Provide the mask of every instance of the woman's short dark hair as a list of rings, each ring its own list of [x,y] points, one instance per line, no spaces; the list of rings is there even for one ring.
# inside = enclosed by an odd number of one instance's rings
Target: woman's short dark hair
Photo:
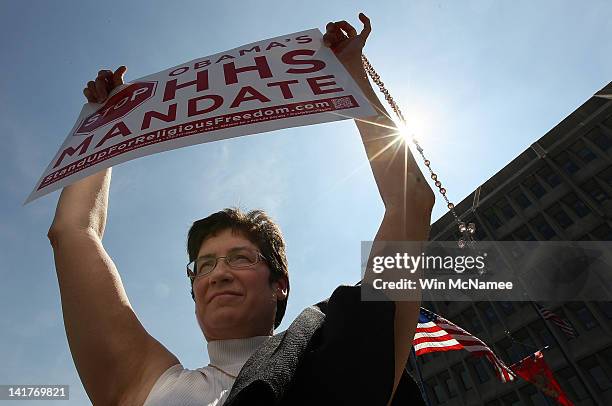
[[[231,229],[234,233],[238,232],[258,247],[265,258],[270,270],[270,284],[284,276],[288,278],[288,265],[286,257],[285,243],[280,229],[272,219],[262,210],[252,210],[246,213],[242,212],[239,208],[226,208],[207,217],[194,222],[188,233],[187,250],[189,257],[189,261],[195,260],[202,244],[205,240],[227,229]],[[287,289],[287,297],[282,301],[278,301],[274,325],[275,329],[280,325],[286,309],[289,291],[289,283]],[[191,295],[195,302],[192,280],[191,287]]]

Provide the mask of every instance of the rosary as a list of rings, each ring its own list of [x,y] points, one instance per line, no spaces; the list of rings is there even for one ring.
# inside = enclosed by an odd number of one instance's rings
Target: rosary
[[[450,202],[446,194],[446,190],[439,179],[437,174],[431,169],[431,164],[424,154],[424,150],[418,142],[416,138],[412,134],[412,141],[423,160],[425,165],[429,171],[432,180],[447,204],[447,208],[451,211],[461,236],[458,241],[458,246],[461,248],[467,247],[474,248],[474,236],[476,228],[475,223],[470,222],[466,226],[465,222],[461,221],[456,213],[454,204]],[[379,76],[374,69],[365,55],[362,54],[361,58],[366,72],[377,86],[402,125],[407,124],[398,106],[384,85]]]

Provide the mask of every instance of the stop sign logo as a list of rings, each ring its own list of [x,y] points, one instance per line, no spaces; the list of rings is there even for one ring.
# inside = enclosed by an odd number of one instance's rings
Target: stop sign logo
[[[111,97],[94,113],[85,118],[73,135],[80,135],[89,133],[128,114],[144,102],[153,96],[156,88],[157,82],[137,82],[127,86]]]

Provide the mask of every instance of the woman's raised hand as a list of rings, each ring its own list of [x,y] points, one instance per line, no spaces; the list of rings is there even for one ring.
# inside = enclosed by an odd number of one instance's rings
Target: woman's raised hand
[[[108,70],[100,70],[96,79],[87,83],[87,87],[82,90],[88,102],[95,103],[103,103],[111,92],[117,87],[124,84],[124,75],[127,70],[126,66],[120,66],[115,72]]]

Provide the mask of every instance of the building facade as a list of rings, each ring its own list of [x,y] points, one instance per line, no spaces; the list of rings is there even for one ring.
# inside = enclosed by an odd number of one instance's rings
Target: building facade
[[[612,96],[612,81],[496,174],[456,205],[456,211],[462,221],[476,223],[476,240],[503,241],[555,240],[564,241],[612,241]],[[567,396],[577,405],[612,405],[612,302],[585,302],[543,303],[552,311],[569,321],[578,335],[572,339],[552,322],[543,320],[530,302],[426,302],[423,306],[446,318],[480,338],[509,365],[545,346],[544,357]],[[431,405],[485,405],[489,406],[518,405],[538,406],[557,404],[551,399],[546,397],[534,386],[520,379],[513,383],[504,384],[499,381],[485,359],[470,356],[467,351],[452,351],[427,354],[417,358]],[[453,241],[460,237],[452,216],[448,213],[432,225],[430,240]],[[414,359],[408,369],[414,370]]]

